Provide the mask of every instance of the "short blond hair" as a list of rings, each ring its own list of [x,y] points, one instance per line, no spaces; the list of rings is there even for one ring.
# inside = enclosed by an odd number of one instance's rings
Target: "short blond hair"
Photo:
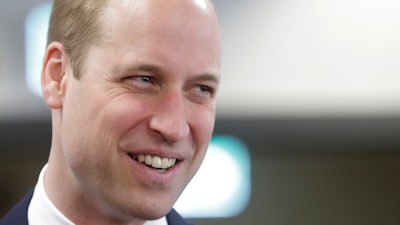
[[[99,18],[104,8],[104,6],[107,0],[54,0],[50,20],[48,36],[48,44],[56,41],[63,44],[66,52],[70,57],[73,70],[75,77],[79,79],[84,68],[84,63],[89,47],[100,38],[101,27]]]
[[[104,10],[106,3],[112,0],[54,0],[50,20],[47,45],[56,41],[62,43],[66,52],[70,58],[74,76],[78,79],[80,78],[85,68],[85,60],[89,49],[93,44],[100,43],[102,36],[102,24],[101,16]],[[206,0],[210,5],[214,11],[213,0]]]

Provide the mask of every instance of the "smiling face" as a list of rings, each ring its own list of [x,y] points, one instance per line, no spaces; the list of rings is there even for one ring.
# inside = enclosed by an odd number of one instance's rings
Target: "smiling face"
[[[187,184],[199,168],[206,152],[213,131],[215,116],[215,99],[219,84],[220,52],[219,36],[216,18],[210,5],[205,6],[189,0],[159,1],[155,0],[141,1],[108,1],[101,21],[103,34],[101,43],[94,44],[88,51],[82,76],[79,80],[75,79],[68,63],[60,86],[62,90],[62,102],[59,107],[54,107],[51,98],[44,97],[53,110],[53,143],[48,172],[45,178],[50,198],[61,211],[74,222],[81,221],[83,216],[88,220],[92,216],[102,220],[123,221],[156,219],[167,214]],[[56,187],[63,192],[63,197],[58,196],[54,190],[58,183],[64,187]]]

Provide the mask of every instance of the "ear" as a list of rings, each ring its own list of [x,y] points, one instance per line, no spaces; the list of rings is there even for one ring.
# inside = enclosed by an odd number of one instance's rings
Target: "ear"
[[[44,99],[48,106],[53,109],[57,109],[62,108],[63,100],[65,93],[65,84],[67,76],[67,69],[69,64],[69,60],[67,55],[62,44],[58,42],[52,42],[46,49],[43,61],[42,68],[41,77],[42,91]]]

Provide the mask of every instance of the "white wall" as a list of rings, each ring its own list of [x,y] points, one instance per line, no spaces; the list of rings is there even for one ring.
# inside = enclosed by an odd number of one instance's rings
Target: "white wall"
[[[218,104],[219,117],[324,117],[357,116],[400,116],[400,41],[400,2],[395,0],[302,0],[255,0],[249,1],[229,0],[215,0],[220,19],[224,51],[223,66],[222,70],[223,78]],[[25,86],[25,70],[24,21],[30,9],[45,0],[12,1],[0,0],[0,119],[19,118],[48,118],[48,111],[41,99],[32,95]]]
[[[305,0],[301,1],[293,0],[254,0],[252,1],[236,1],[230,12],[224,13],[224,8],[230,8],[230,4],[226,0],[220,10],[223,17],[222,29],[225,55],[223,69],[224,80],[219,104],[224,114],[244,114],[270,116],[344,116],[399,115],[400,111],[400,22],[400,2],[395,0]]]

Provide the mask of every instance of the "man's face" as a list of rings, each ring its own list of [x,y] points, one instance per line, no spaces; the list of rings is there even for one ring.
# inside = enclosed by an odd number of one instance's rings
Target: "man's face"
[[[70,182],[77,193],[82,195],[81,204],[92,207],[114,215],[147,219],[153,219],[166,215],[180,194],[199,168],[206,152],[213,129],[215,117],[215,96],[218,88],[220,61],[220,47],[218,29],[214,16],[210,11],[187,1],[124,1],[109,1],[102,22],[103,40],[89,49],[85,64],[85,69],[80,80],[76,80],[71,73],[67,74],[61,119],[61,147],[66,160],[67,170],[71,170],[71,176],[63,178]]]

